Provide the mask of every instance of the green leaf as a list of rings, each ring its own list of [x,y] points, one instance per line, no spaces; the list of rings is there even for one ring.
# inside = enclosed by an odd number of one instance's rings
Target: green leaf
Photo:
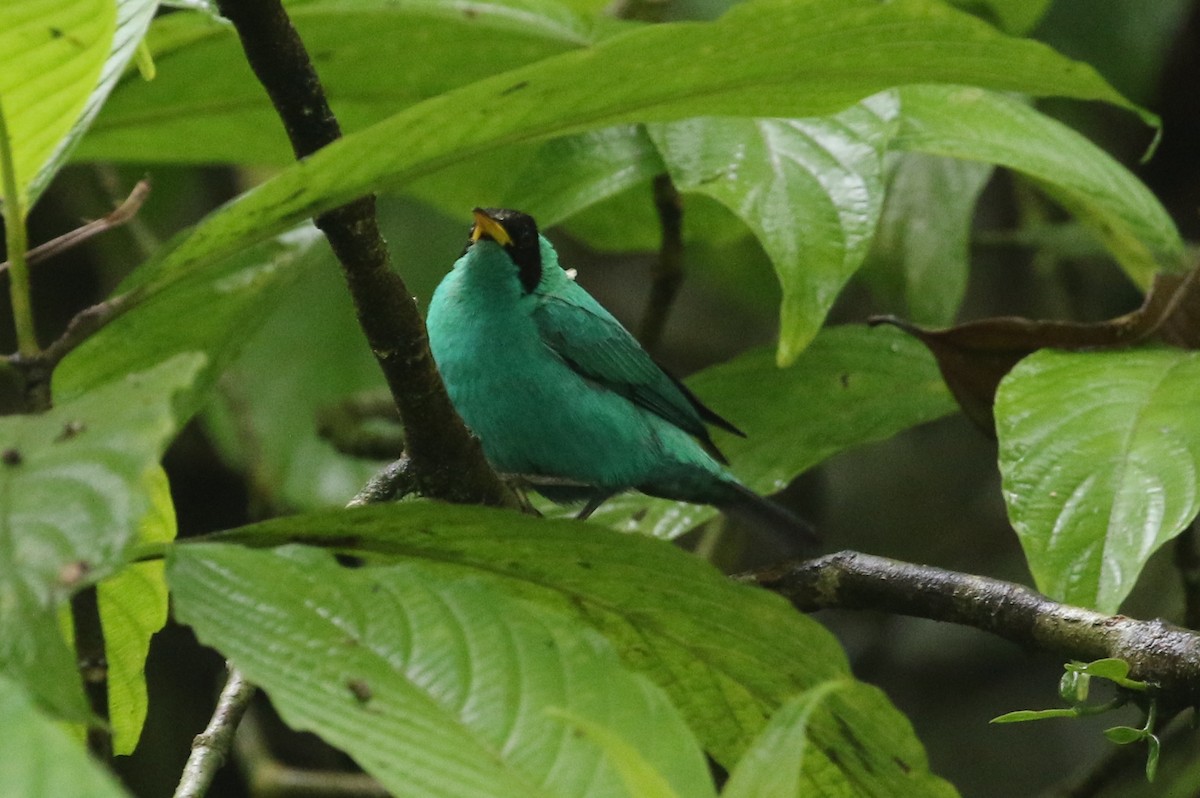
[[[596,39],[593,23],[549,0],[485,0],[465,3],[439,0],[295,0],[284,5],[310,53],[342,128],[350,132],[368,126],[405,107],[457,87],[562,52],[586,46]],[[76,156],[92,160],[288,164],[294,156],[275,113],[250,69],[231,25],[205,13],[165,15],[154,22],[147,43],[158,69],[155,81],[147,82],[128,72]]]
[[[1070,354],[1043,350],[1022,361],[1000,384],[995,405],[1002,485],[1011,521],[1021,541],[1039,590],[1056,599],[1114,614],[1152,553],[1182,530],[1200,511],[1200,432],[1193,400],[1200,390],[1200,353],[1176,350],[1145,350]]]
[[[994,170],[987,164],[929,156],[916,152],[892,153],[885,201],[864,276],[891,307],[906,309],[903,315],[917,323],[932,326],[946,326],[954,320],[967,285],[970,236],[977,198]]]
[[[198,273],[152,274],[144,267],[134,272],[117,290],[130,292],[132,305],[67,356],[54,371],[53,386],[56,401],[67,401],[182,352],[203,352],[207,357],[206,366],[180,398],[179,411],[183,419],[193,414],[218,376],[267,316],[285,287],[303,273],[305,260],[327,251],[319,234],[309,225],[226,259]]]
[[[650,133],[680,191],[705,193],[728,207],[752,229],[774,264],[783,290],[778,364],[790,365],[814,337],[843,285],[863,262],[879,219],[883,195],[883,154],[895,125],[898,106],[893,94],[884,92],[833,117],[794,120],[768,119],[703,118],[650,127]]]
[[[116,0],[115,30],[112,35],[111,47],[95,84],[82,110],[66,135],[56,148],[51,158],[42,167],[29,190],[32,204],[71,154],[105,103],[126,67],[134,58],[158,7],[158,0]]]
[[[1121,165],[1081,135],[1016,99],[974,88],[943,86],[909,86],[899,90],[902,102],[901,127],[892,144],[894,148],[1004,165],[1032,178],[1041,189],[1091,228],[1135,281],[1146,287],[1157,270],[1179,271],[1184,268],[1182,240],[1170,216],[1146,186]]]
[[[895,330],[846,326],[824,330],[789,369],[777,369],[771,351],[757,350],[694,376],[687,384],[703,401],[745,431],[746,439],[714,431],[714,438],[730,460],[733,472],[755,491],[766,495],[782,489],[797,475],[834,454],[861,444],[885,439],[905,429],[944,416],[956,409],[931,355],[922,346]],[[687,531],[718,513],[713,508],[645,497],[638,494],[624,494],[605,503],[592,517],[598,523],[670,539]]]
[[[75,590],[115,573],[154,505],[147,483],[157,470],[159,457],[178,425],[171,399],[192,381],[203,363],[200,355],[182,355],[38,415],[0,418],[0,449],[6,453],[0,469],[0,671],[21,682],[47,707],[70,720],[83,721],[88,717],[73,659],[58,629],[57,612]]]
[[[1147,745],[1147,761],[1145,771],[1147,781],[1152,782],[1155,780],[1161,751],[1161,744],[1157,735],[1149,734],[1145,737]]]
[[[271,521],[224,535],[229,540],[268,546],[288,541],[325,545],[366,557],[369,562],[408,562],[439,571],[445,581],[479,580],[490,588],[567,617],[570,625],[592,627],[605,635],[627,664],[664,687],[708,751],[727,766],[736,761],[762,729],[768,716],[787,698],[827,680],[850,677],[845,657],[829,632],[776,595],[733,583],[707,564],[666,544],[635,535],[621,535],[575,522],[552,522],[500,510],[413,502],[396,505],[323,512]],[[826,783],[865,785],[866,794],[907,794],[896,785],[932,783],[923,752],[905,718],[874,690],[871,700],[844,704],[814,725],[810,770],[806,767],[806,787]],[[867,765],[849,752],[870,751]]]
[[[602,638],[551,614],[533,611],[472,579],[450,578],[424,562],[350,570],[339,567],[328,553],[296,548],[260,553],[230,544],[178,546],[167,566],[178,616],[270,694],[273,704],[290,726],[315,732],[344,750],[396,796],[587,796],[630,795],[600,750],[546,713],[556,706],[602,725],[637,750],[680,796],[713,794],[706,766],[697,744],[663,693],[641,677],[628,673]]]
[[[994,718],[989,722],[998,724],[1023,722],[1055,718],[1071,718],[1078,717],[1080,712],[1075,708],[1058,708],[1042,710],[1023,710],[1010,712]]]
[[[638,798],[680,798],[678,794],[665,779],[641,753],[628,742],[608,728],[577,714],[551,707],[547,711],[550,716],[563,721],[602,750],[620,777],[627,793]],[[705,789],[705,794],[716,796],[711,784]]]
[[[802,794],[802,770],[808,746],[809,726],[815,711],[835,691],[855,687],[852,681],[833,680],[818,685],[786,701],[772,716],[769,722],[737,764],[722,792],[722,798],[796,798]]]
[[[523,207],[544,226],[552,226],[603,200],[611,197],[632,186],[643,185],[666,168],[643,126],[621,126],[555,139],[538,146],[529,162],[520,170],[506,195],[505,207]],[[649,185],[642,190],[650,194]]]
[[[117,6],[110,0],[6,0],[0,7],[0,50],[5,56],[5,68],[0,71],[0,100],[12,147],[14,176],[23,209],[28,209],[58,161],[57,151],[83,111],[112,46]]]
[[[955,5],[978,14],[993,21],[1005,31],[1018,35],[1027,33],[1033,29],[1045,14],[1053,0],[949,0]]]
[[[32,699],[18,683],[0,673],[0,715],[4,720],[0,727],[0,784],[0,795],[24,798],[128,798],[128,794],[105,769],[90,758],[85,750],[56,722],[41,712]]]
[[[1146,691],[1149,687],[1149,683],[1128,678],[1130,667],[1128,663],[1123,660],[1114,658],[1105,658],[1088,663],[1068,663],[1066,667],[1068,672],[1107,679],[1124,688],[1137,691]]]
[[[834,112],[890,86],[912,82],[975,82],[988,88],[1104,100],[1133,109],[1089,67],[1071,61],[1036,43],[1007,38],[982,22],[931,0],[904,0],[883,4],[868,0],[816,0],[782,3],[765,0],[736,7],[715,23],[651,25],[613,36],[586,50],[554,56],[429,99],[323,149],[214,212],[156,264],[156,271],[184,270],[231,255],[310,216],[368,192],[396,186],[507,145],[637,121],[667,121],[693,115],[810,116]]]
[[[1065,701],[1073,705],[1081,705],[1086,702],[1090,691],[1090,675],[1081,669],[1073,667],[1072,663],[1068,663],[1059,682],[1059,695]]]
[[[168,594],[161,560],[130,564],[97,586],[100,615],[104,638],[107,673],[108,715],[114,753],[122,755],[132,754],[137,745],[147,713],[148,699],[144,669],[151,637],[166,624],[168,609]],[[135,545],[167,543],[174,539],[176,532],[174,510],[166,474],[160,467],[147,472],[144,488],[152,506],[141,523]],[[59,628],[69,647],[76,648],[70,608],[63,606],[59,612]],[[77,723],[73,730],[81,743],[86,740],[87,725]]]
[[[646,181],[580,210],[561,226],[568,234],[595,250],[618,253],[656,251],[661,245],[662,227],[654,203],[652,186]],[[683,237],[686,247],[693,248],[698,244],[726,244],[752,238],[745,224],[717,202],[703,195],[695,194],[683,198]],[[688,261],[702,268],[701,258],[687,252]],[[745,274],[744,268],[736,268],[740,277]]]
[[[543,230],[634,186],[645,193],[656,243],[660,228],[649,202],[649,179],[665,170],[661,158],[641,126],[625,125],[556,138],[546,142],[524,143],[491,151],[407,185],[405,193],[427,202],[455,219],[463,216],[465,210],[476,206],[517,207],[535,217]],[[630,245],[626,219],[617,227],[625,247]]]
[[[98,595],[108,668],[109,721],[112,728],[114,753],[124,755],[131,754],[137,746],[147,713],[148,699],[144,669],[152,636],[166,624],[168,612],[168,594],[162,561],[131,564],[98,585]],[[150,511],[141,519],[136,544],[165,543],[174,539],[176,532],[174,509],[165,472],[156,469],[151,471],[145,489],[150,498]]]
[[[1147,733],[1142,729],[1124,726],[1118,726],[1104,730],[1105,737],[1115,744],[1122,745],[1139,742],[1146,737]]]
[[[1125,661],[1117,658],[1104,658],[1084,664],[1080,663],[1068,664],[1067,668],[1074,672],[1107,679],[1115,682],[1119,682],[1127,678],[1130,668],[1129,664]]]

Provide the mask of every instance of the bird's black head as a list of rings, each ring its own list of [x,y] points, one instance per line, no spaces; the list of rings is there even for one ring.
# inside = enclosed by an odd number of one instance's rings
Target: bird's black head
[[[538,230],[533,217],[519,211],[495,208],[475,208],[473,212],[475,219],[470,235],[468,248],[481,238],[490,239],[501,245],[517,266],[519,279],[526,293],[532,293],[542,278],[542,263]]]

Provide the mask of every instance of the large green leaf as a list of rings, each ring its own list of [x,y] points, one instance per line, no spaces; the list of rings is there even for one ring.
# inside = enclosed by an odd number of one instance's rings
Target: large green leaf
[[[800,120],[701,118],[649,128],[677,186],[684,191],[703,193],[723,203],[751,228],[773,261],[783,290],[778,356],[779,365],[790,365],[818,331],[841,288],[864,261],[880,216],[883,200],[883,156],[897,121],[898,103],[892,94],[883,92],[833,117]]]
[[[1130,108],[1091,68],[1064,58],[1038,43],[1007,38],[977,19],[930,0],[900,0],[882,5],[871,0],[816,0],[782,3],[765,0],[737,7],[715,23],[651,25],[608,38],[590,49],[562,54],[429,99],[319,151],[212,214],[157,263],[155,269],[181,269],[219,259],[363,193],[404,183],[503,146],[635,121],[662,121],[697,115],[805,116],[832,113],[893,84],[946,81],[977,83],[990,88],[1103,100]]]
[[[1200,428],[1194,402],[1200,391],[1200,353],[1175,350],[1147,350],[1101,353],[1065,353],[1043,350],[1022,361],[1001,383],[995,403],[1000,466],[1010,518],[1020,538],[1039,590],[1054,598],[1107,613],[1116,612],[1152,553],[1184,528],[1200,511]]]
[[[79,117],[92,92],[112,44],[117,10],[112,0],[6,0],[0,6],[0,53],[4,53],[4,67],[0,72],[0,101],[12,151],[14,175],[22,206],[27,208],[56,162],[56,151]]]
[[[0,716],[4,719],[0,729],[0,794],[17,798],[127,798],[128,794],[105,769],[90,758],[85,749],[53,720],[42,713],[18,683],[0,673]]]
[[[641,126],[624,125],[556,138],[545,142],[523,143],[488,152],[416,181],[406,187],[405,194],[421,199],[457,219],[473,206],[516,207],[535,217],[542,229],[551,227],[583,210],[637,185],[650,198],[649,180],[666,169],[655,148]],[[651,211],[654,233],[658,234],[659,224]]]
[[[208,389],[256,329],[265,320],[285,287],[304,272],[303,264],[327,251],[317,230],[308,225],[237,254],[196,273],[173,273],[139,281],[148,272],[138,271],[118,291],[130,291],[131,306],[69,354],[55,370],[52,383],[56,400],[69,401],[134,371],[142,370],[181,352],[203,352],[207,357],[204,370],[189,387],[179,406],[182,417],[190,416],[201,404]]]
[[[564,711],[594,721],[635,748],[680,796],[715,795],[699,746],[665,695],[642,677],[627,672],[603,638],[556,615],[536,612],[474,580],[448,579],[436,568],[419,562],[351,570],[340,567],[327,552],[296,548],[263,553],[227,544],[184,546],[173,553],[169,569],[177,615],[271,696],[273,704],[292,727],[313,731],[344,750],[395,795],[419,797],[633,796],[602,752],[549,712]]]
[[[103,106],[120,77],[133,58],[157,10],[159,0],[116,0],[116,19],[110,49],[95,83],[79,115],[48,161],[41,168],[29,189],[30,203],[34,202],[75,148]]]
[[[999,164],[1025,174],[1094,231],[1134,280],[1145,287],[1158,270],[1180,271],[1183,267],[1183,245],[1173,221],[1149,189],[1126,169],[1078,133],[1016,99],[974,88],[939,86],[909,86],[900,90],[902,105],[901,128],[893,142],[894,148]]]
[[[591,43],[596,38],[592,23],[550,0],[402,0],[294,0],[285,6],[312,56],[337,118],[348,132],[363,128],[413,103],[500,72]],[[167,15],[156,20],[146,41],[158,67],[156,80],[145,83],[134,73],[126,75],[76,157],[97,160],[287,164],[294,158],[276,114],[248,66],[234,31],[228,23],[202,13]]]
[[[329,545],[366,557],[368,562],[400,560],[436,570],[451,584],[471,579],[602,632],[617,649],[626,665],[646,674],[666,690],[708,750],[727,766],[734,762],[762,729],[770,713],[790,696],[829,679],[850,677],[846,660],[834,638],[815,621],[799,613],[778,596],[731,582],[709,565],[666,544],[636,535],[623,535],[576,522],[548,521],[491,509],[417,502],[324,512],[272,521],[229,533],[226,539],[266,546],[290,541]],[[922,750],[905,718],[877,694],[872,702],[836,705],[813,721],[813,749],[805,764],[806,787],[837,785],[837,795],[937,795]],[[856,751],[871,751],[867,762]]]
[[[687,384],[706,403],[746,432],[746,439],[715,432],[714,437],[731,462],[733,472],[755,491],[768,495],[785,487],[794,477],[833,454],[864,443],[883,440],[903,430],[953,412],[955,406],[928,351],[898,331],[845,326],[824,330],[790,368],[777,369],[771,352],[760,349],[692,377]],[[628,494],[610,500],[592,516],[593,520],[621,529],[672,539],[717,514],[713,508]]]
[[[123,564],[125,553],[153,506],[147,484],[178,421],[172,407],[173,396],[187,387],[201,368],[203,357],[187,353],[149,370],[131,375],[40,415],[0,417],[0,450],[4,451],[0,472],[0,671],[20,681],[50,709],[77,721],[87,714],[72,656],[58,629],[57,612],[74,591],[111,574]]]

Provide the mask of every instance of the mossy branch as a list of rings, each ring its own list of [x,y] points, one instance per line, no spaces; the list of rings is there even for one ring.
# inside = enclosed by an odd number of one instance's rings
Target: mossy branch
[[[1010,582],[897,561],[849,550],[806,561],[789,563],[742,576],[741,580],[755,583],[786,596],[802,611],[834,608],[881,611],[974,627],[1029,648],[1084,662],[1115,657],[1130,664],[1129,678],[1155,684],[1162,699],[1182,706],[1200,703],[1200,635],[1160,620],[1140,620],[1119,615],[1111,616],[1051,600],[1030,588]]]

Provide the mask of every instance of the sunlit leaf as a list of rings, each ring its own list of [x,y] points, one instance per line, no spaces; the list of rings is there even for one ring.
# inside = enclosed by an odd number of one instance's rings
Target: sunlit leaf
[[[116,18],[109,51],[102,68],[80,113],[47,162],[42,166],[29,189],[32,204],[71,154],[105,103],[120,77],[134,56],[158,8],[158,0],[116,0]]]
[[[884,92],[833,117],[794,120],[766,119],[702,118],[649,128],[679,190],[703,193],[723,203],[753,230],[774,264],[783,290],[778,361],[789,366],[817,332],[840,289],[864,261],[879,219],[883,197],[883,155],[896,124],[898,104],[894,95]]]
[[[117,6],[110,0],[6,0],[0,7],[0,52],[4,53],[4,67],[0,72],[0,103],[9,137],[16,185],[24,207],[28,208],[56,159],[56,153],[87,103],[112,45]]]

